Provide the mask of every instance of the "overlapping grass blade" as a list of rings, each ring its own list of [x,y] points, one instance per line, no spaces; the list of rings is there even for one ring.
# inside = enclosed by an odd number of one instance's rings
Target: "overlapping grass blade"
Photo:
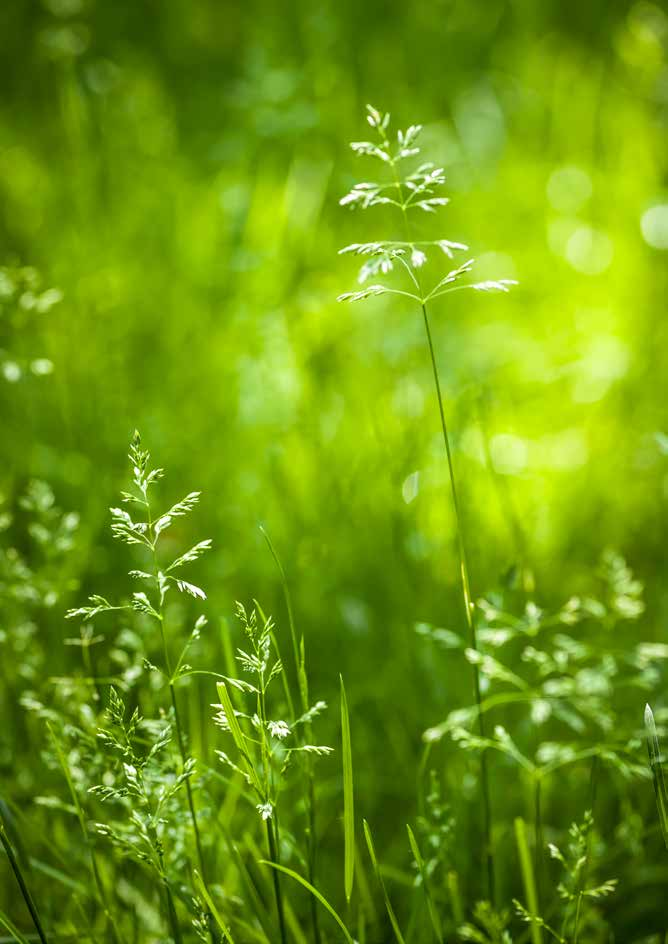
[[[409,842],[421,879],[431,923],[437,940],[439,944],[443,944],[443,936],[442,927],[438,910],[432,896],[429,884],[429,881],[424,862],[416,839],[410,825],[406,825]]]
[[[645,708],[644,718],[647,738],[647,743],[650,767],[652,774],[661,829],[665,845],[668,850],[668,798],[657,730],[655,720],[651,708],[648,703]]]
[[[213,900],[209,892],[198,871],[195,868],[193,875],[195,886],[198,893],[205,902],[210,913],[222,934],[223,940],[228,942],[228,944],[235,944],[229,928],[219,913]]]
[[[260,860],[260,864],[266,865],[278,871],[282,872],[300,884],[310,892],[315,898],[329,913],[339,926],[343,934],[347,944],[355,944],[343,921],[333,907],[317,889],[303,877],[296,872],[289,868],[266,860]]]
[[[374,872],[381,889],[387,913],[395,935],[398,944],[405,944],[405,940],[401,931],[386,889],[384,881],[382,877],[371,834],[367,821],[363,820],[364,833]]]
[[[524,820],[518,816],[515,820],[515,833],[524,888],[529,912],[534,919],[538,919],[538,904],[535,879],[532,860],[529,849],[526,833],[526,828]],[[531,939],[534,944],[542,944],[543,940],[541,926],[538,920],[532,920],[531,925]]]
[[[0,909],[0,927],[4,928],[11,936],[11,939],[19,944],[29,944],[28,940],[15,926],[4,912]]]

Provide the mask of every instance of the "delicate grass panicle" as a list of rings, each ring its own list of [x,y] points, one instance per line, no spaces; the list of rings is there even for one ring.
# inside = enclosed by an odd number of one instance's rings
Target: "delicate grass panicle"
[[[406,161],[413,162],[421,152],[418,143],[421,125],[411,125],[406,131],[398,130],[395,137],[390,135],[390,117],[367,105],[367,120],[375,134],[375,141],[360,141],[350,144],[355,153],[377,159],[385,168],[385,180],[357,183],[339,202],[346,207],[367,209],[377,206],[391,206],[398,211],[404,238],[350,244],[340,252],[365,257],[357,279],[364,288],[338,296],[340,301],[358,301],[372,296],[395,295],[414,301],[421,312],[433,375],[456,524],[456,534],[465,617],[472,649],[477,651],[474,605],[471,593],[468,562],[451,445],[446,419],[441,385],[428,310],[429,304],[449,294],[466,289],[488,292],[506,292],[517,282],[508,279],[472,281],[469,277],[475,261],[471,258],[442,275],[436,274],[427,288],[422,271],[433,256],[450,258],[469,249],[465,244],[447,239],[415,240],[412,219],[415,213],[433,214],[449,202],[440,192],[445,182],[444,169],[429,161],[404,171]],[[484,816],[485,853],[490,895],[494,890],[490,788],[484,751],[481,755],[481,776]],[[478,723],[481,736],[485,736],[478,663],[473,661],[474,694],[478,708]],[[405,288],[379,282],[367,285],[369,279],[388,274],[395,269],[404,275]]]

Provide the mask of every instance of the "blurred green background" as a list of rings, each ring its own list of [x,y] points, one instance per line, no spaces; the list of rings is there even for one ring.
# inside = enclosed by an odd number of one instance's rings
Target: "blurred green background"
[[[313,694],[333,699],[340,671],[347,680],[367,814],[389,818],[412,801],[421,731],[468,698],[469,670],[452,668],[413,631],[418,620],[463,631],[452,516],[422,323],[410,305],[381,297],[357,306],[336,304],[337,294],[355,287],[356,267],[336,251],[347,243],[390,235],[373,228],[383,220],[339,207],[338,198],[367,171],[346,145],[364,134],[364,104],[390,110],[397,125],[423,122],[425,155],[445,165],[450,204],[424,232],[470,244],[479,277],[517,278],[521,285],[506,298],[464,293],[438,304],[432,315],[460,486],[475,596],[497,585],[513,564],[534,571],[537,601],[552,606],[589,587],[602,550],[619,549],[647,588],[643,638],[662,640],[666,616],[665,549],[666,421],[668,246],[668,13],[656,3],[501,0],[417,0],[413,2],[149,0],[5,0],[0,9],[0,264],[36,266],[44,289],[58,288],[42,311],[7,296],[0,312],[2,455],[0,489],[11,497],[34,476],[49,481],[61,507],[81,513],[79,541],[64,567],[81,590],[120,587],[128,555],[108,537],[108,510],[126,476],[126,445],[135,426],[167,475],[166,496],[202,489],[202,504],[181,528],[178,541],[212,536],[216,551],[198,568],[211,616],[230,616],[234,600],[255,597],[284,624],[279,581],[257,525],[263,522],[281,554],[310,650]],[[39,624],[59,664],[64,610],[82,591],[59,599]]]

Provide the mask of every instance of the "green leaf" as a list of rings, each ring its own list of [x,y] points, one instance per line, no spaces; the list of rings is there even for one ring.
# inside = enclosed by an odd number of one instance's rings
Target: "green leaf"
[[[644,718],[646,731],[650,770],[652,774],[661,829],[665,845],[668,850],[668,799],[657,730],[652,710],[647,703]]]
[[[193,876],[197,892],[205,902],[211,914],[215,920],[226,941],[230,944],[234,944],[233,938],[229,929],[223,920],[218,911],[199,872],[195,869],[193,872]]]
[[[367,821],[363,819],[363,826],[367,846],[376,877],[381,889],[387,913],[395,935],[398,944],[405,944],[405,940],[399,927],[398,922],[385,887],[384,881],[381,874],[370,830]]]
[[[235,711],[224,681],[219,681],[217,684],[217,689],[227,722],[231,734],[236,747],[244,757],[246,753],[244,736],[236,716]]]
[[[260,864],[266,865],[278,871],[282,872],[296,881],[309,891],[334,919],[341,929],[347,944],[355,944],[343,921],[333,907],[315,887],[304,878],[290,868],[265,860],[260,860]]]
[[[541,924],[539,918],[539,911],[535,880],[532,861],[528,845],[524,820],[518,816],[515,820],[515,832],[520,862],[522,876],[529,912],[532,917],[531,926],[531,939],[534,944],[542,944]]]
[[[441,921],[430,891],[426,868],[415,837],[410,825],[406,825],[409,842],[421,878],[431,922],[435,933],[436,938],[439,944],[443,944],[443,938]]]
[[[15,926],[4,912],[0,908],[0,925],[11,935],[12,939],[20,944],[29,944],[28,940]]]

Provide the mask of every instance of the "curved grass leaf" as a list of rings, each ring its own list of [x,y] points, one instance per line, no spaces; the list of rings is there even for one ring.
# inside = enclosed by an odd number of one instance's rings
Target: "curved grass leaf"
[[[260,864],[266,865],[285,874],[306,888],[329,913],[339,926],[343,934],[347,944],[355,944],[343,921],[333,907],[315,887],[304,878],[289,868],[267,860],[260,860]]]
[[[211,916],[215,919],[217,925],[223,936],[223,939],[231,944],[235,944],[229,929],[220,915],[213,901],[209,892],[198,871],[196,869],[192,871],[197,892],[202,897],[206,904]]]
[[[415,837],[410,825],[406,825],[410,847],[420,874],[430,918],[435,935],[439,944],[443,944],[443,936],[441,923],[438,911],[433,900],[430,889],[424,861],[421,854]]]
[[[386,909],[391,924],[398,944],[405,944],[405,940],[401,931],[387,892],[376,855],[372,837],[367,821],[363,820],[364,833],[370,857],[377,880],[381,888]]]

